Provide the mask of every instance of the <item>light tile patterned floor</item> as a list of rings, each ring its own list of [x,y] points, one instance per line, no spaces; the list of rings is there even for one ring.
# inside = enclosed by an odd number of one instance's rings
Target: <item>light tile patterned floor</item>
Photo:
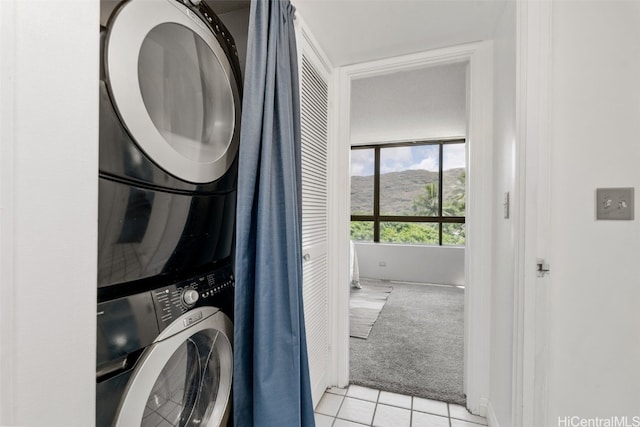
[[[469,413],[463,406],[371,389],[351,384],[347,389],[337,388],[331,388],[326,391],[316,408],[315,413],[316,427],[360,427],[364,426],[383,427],[478,427],[487,425],[486,419]]]

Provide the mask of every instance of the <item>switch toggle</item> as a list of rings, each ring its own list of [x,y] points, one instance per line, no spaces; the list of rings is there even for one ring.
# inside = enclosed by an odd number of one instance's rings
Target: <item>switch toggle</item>
[[[598,188],[596,191],[596,220],[634,220],[634,188]]]

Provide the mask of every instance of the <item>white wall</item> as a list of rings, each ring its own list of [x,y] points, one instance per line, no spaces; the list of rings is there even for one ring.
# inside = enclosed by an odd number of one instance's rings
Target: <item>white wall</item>
[[[454,285],[464,285],[464,265],[465,247],[450,247],[403,245],[397,244],[392,245],[369,243],[359,243],[355,244],[359,265],[360,277],[369,278],[426,283]],[[379,266],[380,261],[385,262],[385,266]]]
[[[466,131],[467,63],[459,63],[426,67],[411,70],[400,71],[378,76],[356,79],[352,82],[351,115],[351,145],[397,141],[459,137],[465,137]]]
[[[640,415],[640,228],[638,203],[640,142],[640,2],[554,2],[553,11],[552,125],[551,132],[551,229],[550,321],[549,420],[549,425],[557,425],[559,416],[603,417]],[[594,194],[596,187],[630,186],[636,188],[636,219],[632,221],[595,221]]]
[[[1,147],[3,168],[0,172],[2,184],[2,228],[3,250],[0,262],[3,335],[0,342],[2,368],[2,402],[0,406],[0,425],[47,426],[91,426],[95,419],[95,329],[97,230],[99,4],[98,0],[49,2],[5,0],[0,3],[2,62],[0,70],[0,105],[2,109]]]
[[[514,241],[514,227],[513,218],[505,219],[503,212],[504,193],[509,191],[512,201],[514,194],[515,123],[516,57],[516,2],[509,2],[497,25],[494,37],[494,112],[494,185],[493,268],[494,274],[491,299],[492,314],[491,327],[491,383],[490,402],[498,425],[507,426],[511,423],[512,360],[513,344],[513,299],[515,250]]]

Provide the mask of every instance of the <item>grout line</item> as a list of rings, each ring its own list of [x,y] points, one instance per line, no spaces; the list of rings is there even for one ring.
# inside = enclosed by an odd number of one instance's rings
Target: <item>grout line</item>
[[[372,426],[373,426],[374,421],[375,417],[378,407],[378,403],[376,402],[374,409],[374,410],[371,421],[369,425]]]
[[[378,389],[376,401],[376,405],[374,408],[374,413],[371,422],[371,426],[373,426],[375,418],[378,409],[378,405],[380,404],[379,398],[380,400],[381,391],[379,390]]]
[[[352,399],[353,399],[370,403],[373,403],[377,405],[378,403],[377,401],[373,401],[352,396],[344,396],[345,398],[348,397]],[[403,408],[398,406],[393,405],[389,405],[387,406],[392,406],[400,408]],[[402,409],[406,409],[408,408],[404,408]]]
[[[412,427],[413,423],[413,416],[414,410],[413,412],[414,401],[414,397],[412,396],[411,395],[410,413],[410,417],[409,422],[410,420],[409,427]]]
[[[334,395],[342,396],[346,396],[348,386],[347,389],[341,389],[345,391],[344,394],[343,394],[332,392],[330,388],[325,390],[325,394],[326,393]]]
[[[342,399],[340,404],[333,421],[332,425],[335,424],[335,420],[337,419],[341,409],[346,399],[346,393],[345,391],[345,395],[342,396]]]
[[[353,399],[376,404],[381,404],[383,405],[401,409],[409,410],[413,410],[412,407],[408,408],[404,406],[399,406],[395,404],[392,404],[383,402],[375,401],[368,400],[356,397],[350,396],[346,396],[344,397],[349,397]],[[420,412],[424,413],[428,413],[430,412],[421,411],[417,411]],[[432,414],[435,415],[440,415],[438,414]]]
[[[375,403],[374,401],[375,406],[374,407],[374,411],[371,419],[370,426],[373,426],[374,421],[375,417],[378,407],[380,395],[380,390],[377,390],[377,395]]]
[[[489,425],[487,424],[482,424],[475,421],[470,421],[472,420],[458,418],[454,417],[450,417],[451,420],[455,420],[460,421],[471,424],[479,426],[486,427]],[[474,415],[473,413],[472,415]]]
[[[411,408],[409,408],[409,427],[411,427],[413,424],[413,396],[411,396]]]

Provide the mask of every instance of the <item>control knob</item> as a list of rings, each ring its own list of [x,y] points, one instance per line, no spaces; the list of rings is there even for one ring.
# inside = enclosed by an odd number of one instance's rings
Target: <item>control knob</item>
[[[192,289],[188,289],[183,292],[182,297],[183,302],[187,305],[190,306],[196,303],[196,302],[199,298],[199,295],[197,291]]]

